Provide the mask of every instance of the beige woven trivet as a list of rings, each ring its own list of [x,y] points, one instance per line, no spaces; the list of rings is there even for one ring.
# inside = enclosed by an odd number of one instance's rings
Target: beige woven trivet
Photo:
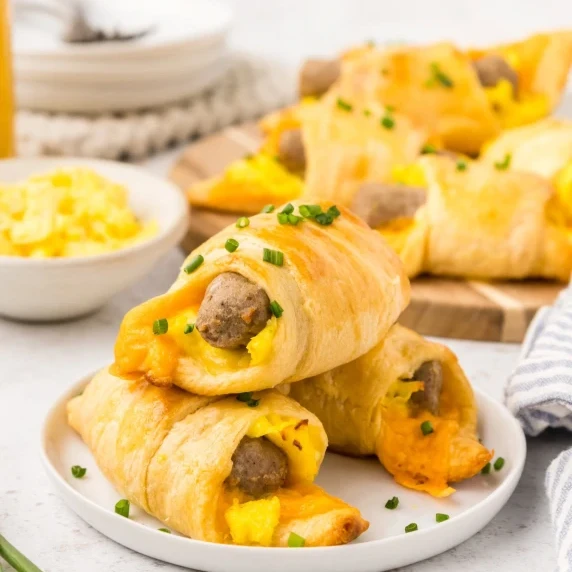
[[[58,155],[92,157],[112,159],[138,159],[169,147],[218,130],[228,125],[253,119],[293,101],[295,83],[292,72],[274,64],[247,56],[235,56],[224,79],[208,92],[169,106],[137,112],[88,116],[20,111],[17,116],[17,143],[19,156]]]

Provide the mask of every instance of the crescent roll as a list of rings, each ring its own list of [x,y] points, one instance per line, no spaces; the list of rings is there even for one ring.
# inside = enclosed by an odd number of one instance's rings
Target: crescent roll
[[[349,211],[326,203],[303,205],[296,202],[268,213],[241,220],[215,235],[191,254],[185,262],[178,278],[168,292],[134,308],[124,317],[116,343],[113,373],[122,377],[143,378],[156,385],[175,385],[200,395],[218,395],[271,388],[283,382],[298,381],[356,358],[380,341],[409,301],[409,284],[401,262],[382,237]]]
[[[93,379],[82,394],[68,402],[68,420],[91,450],[102,472],[126,498],[160,520],[168,527],[192,538],[211,542],[269,546],[287,546],[291,532],[303,537],[306,546],[323,546],[347,543],[357,537],[368,527],[358,510],[331,496],[312,483],[322,462],[327,442],[323,428],[317,418],[291,399],[273,391],[253,395],[218,398],[196,396],[174,388],[159,388],[147,383],[134,383],[112,376],[108,370],[102,370]]]
[[[290,396],[312,411],[323,423],[332,449],[345,454],[362,456],[375,454],[399,484],[440,497],[449,495],[455,491],[449,484],[475,476],[493,456],[479,441],[477,435],[477,408],[471,387],[455,357],[446,347],[426,340],[417,334],[396,324],[378,345],[358,359],[290,387]]]
[[[521,279],[529,276],[568,281],[572,267],[572,230],[562,218],[560,203],[550,183],[545,179],[533,174],[508,170],[508,163],[500,163],[495,167],[477,162],[462,162],[462,170],[457,163],[444,157],[428,156],[420,160],[428,184],[426,203],[418,209],[413,217],[397,218],[378,227],[379,231],[400,255],[410,277],[424,272],[438,275],[459,276],[489,279]]]

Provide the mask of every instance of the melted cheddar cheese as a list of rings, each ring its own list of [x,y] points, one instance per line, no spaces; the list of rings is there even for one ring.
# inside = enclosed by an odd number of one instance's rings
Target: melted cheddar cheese
[[[329,495],[312,483],[318,471],[320,459],[318,444],[319,438],[317,429],[309,425],[307,420],[288,418],[275,414],[259,417],[247,431],[246,435],[252,438],[265,437],[281,448],[288,456],[289,472],[287,484],[266,498],[256,499],[237,489],[226,489],[221,497],[220,508],[224,521],[229,529],[230,538],[236,544],[271,546],[277,525],[287,525],[289,522],[314,516],[339,508],[348,506],[342,501]]]

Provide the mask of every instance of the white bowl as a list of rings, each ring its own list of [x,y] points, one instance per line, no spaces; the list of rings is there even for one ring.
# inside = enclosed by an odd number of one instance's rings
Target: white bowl
[[[33,174],[44,173],[59,167],[81,166],[92,169],[103,176],[128,187],[130,207],[141,220],[156,219],[159,229],[156,236],[129,247],[101,255],[67,258],[36,259],[21,257],[0,256],[0,315],[19,320],[34,321],[51,321],[68,319],[87,314],[101,307],[114,295],[132,284],[149,272],[158,259],[182,239],[188,226],[188,205],[182,192],[171,183],[157,178],[141,168],[132,165],[102,160],[75,158],[45,158],[0,160],[0,182],[13,182],[22,180]]]

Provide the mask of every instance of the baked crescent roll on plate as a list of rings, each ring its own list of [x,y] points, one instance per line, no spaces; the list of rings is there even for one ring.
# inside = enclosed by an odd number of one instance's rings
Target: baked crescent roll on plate
[[[325,432],[317,418],[292,400],[275,391],[221,398],[201,397],[173,388],[159,388],[147,383],[134,383],[114,377],[108,370],[101,370],[82,393],[68,403],[68,420],[91,450],[102,472],[125,497],[178,532],[198,540],[220,543],[269,546],[287,546],[291,532],[303,539],[306,546],[327,546],[350,542],[367,529],[368,525],[357,509],[328,494],[312,483],[323,459],[327,443]]]
[[[315,414],[323,422],[332,450],[351,455],[376,455],[387,470],[399,484],[440,497],[447,496],[455,491],[449,484],[475,476],[493,456],[478,440],[476,402],[470,385],[452,352],[442,345],[430,342],[408,329],[395,324],[384,339],[363,357],[290,387],[290,395]]]
[[[409,283],[401,262],[383,238],[347,209],[338,209],[330,203],[307,205],[296,202],[249,219],[243,218],[214,236],[188,256],[177,279],[168,292],[134,308],[124,317],[116,343],[113,373],[122,377],[141,378],[158,385],[175,385],[200,395],[219,395],[264,389],[306,378],[356,358],[366,352],[381,340],[409,301]]]
[[[428,156],[419,160],[428,186],[425,199],[421,190],[404,187],[394,191],[408,197],[410,205],[402,217],[397,213],[391,216],[370,221],[387,240],[401,257],[410,277],[423,273],[489,279],[518,279],[534,277],[568,281],[572,267],[572,227],[566,223],[565,208],[549,181],[534,174],[509,170],[506,161],[495,166],[469,161],[456,162],[444,157]],[[360,189],[360,197],[364,197],[367,189]]]

